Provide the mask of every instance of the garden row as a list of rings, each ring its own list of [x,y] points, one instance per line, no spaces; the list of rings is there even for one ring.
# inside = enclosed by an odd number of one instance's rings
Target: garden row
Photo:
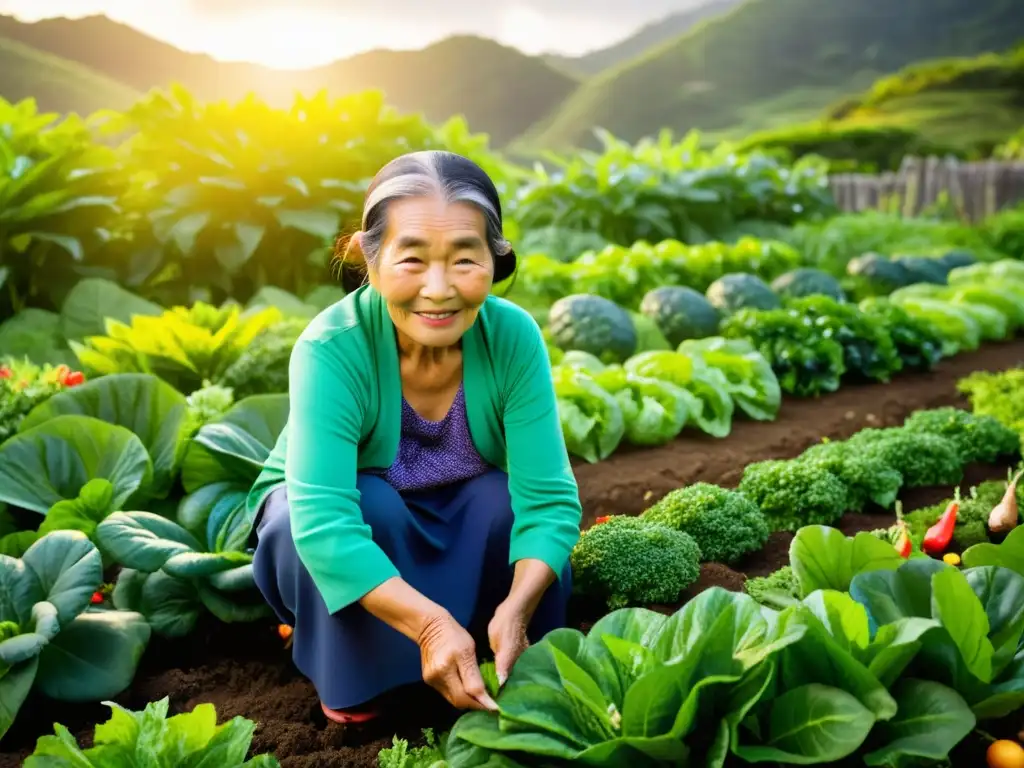
[[[554,378],[567,445],[572,453],[590,462],[606,459],[624,440],[639,447],[665,444],[689,427],[717,438],[730,434],[735,413],[757,421],[776,419],[784,394],[806,397],[836,391],[841,383],[886,382],[902,371],[930,371],[942,357],[977,348],[981,342],[1011,338],[1024,324],[1024,262],[1004,260],[951,270],[948,285],[924,283],[903,287],[887,298],[873,297],[856,304],[816,290],[821,283],[808,281],[806,291],[782,300],[751,276],[727,276],[712,283],[706,300],[685,287],[656,288],[641,307],[664,337],[661,345],[648,333],[642,345],[624,331],[637,323],[622,310],[593,296],[568,297],[553,304],[548,331],[558,345],[552,351]]]
[[[1024,325],[1024,262],[1004,260],[950,270],[947,285],[916,284],[853,304],[833,295],[809,293],[780,300],[771,292],[771,305],[748,286],[722,278],[709,287],[724,286],[715,304],[680,287],[655,288],[666,296],[646,318],[651,322],[641,344],[632,335],[627,346],[617,347],[614,340],[624,328],[632,333],[637,321],[612,304],[621,317],[609,313],[596,296],[556,301],[546,332],[571,350],[549,347],[565,442],[573,454],[591,462],[607,459],[624,441],[637,446],[663,445],[689,429],[719,438],[731,434],[735,414],[756,420],[775,420],[784,395],[809,396],[835,391],[842,382],[888,381],[901,371],[928,371],[942,358],[989,341],[1010,338]],[[19,350],[56,368],[8,358],[0,412],[0,440],[15,433],[22,417],[36,404],[63,387],[68,368],[81,368],[89,378],[126,373],[151,373],[184,395],[206,419],[249,397],[287,393],[290,349],[312,315],[342,295],[340,289],[323,288],[302,299],[279,290],[263,289],[245,309],[229,302],[218,308],[202,303],[167,310],[95,277],[81,282],[70,292],[60,314],[29,308],[0,326],[3,350]]]
[[[597,765],[626,764],[676,765],[683,759],[716,766],[761,762],[835,764],[851,755],[867,765],[898,765],[913,757],[939,762],[980,724],[993,728],[1024,704],[1019,656],[1024,625],[1024,542],[1015,505],[1011,519],[1007,481],[991,481],[962,496],[958,511],[927,533],[943,510],[932,508],[908,513],[892,527],[848,537],[831,527],[841,516],[889,507],[904,488],[959,484],[966,465],[1015,461],[1021,450],[1022,379],[1020,371],[975,375],[961,383],[974,400],[975,415],[952,407],[917,411],[898,428],[861,430],[848,439],[823,442],[792,460],[749,464],[737,491],[702,482],[668,494],[637,517],[612,516],[587,530],[572,557],[579,591],[616,609],[587,631],[558,630],[529,650],[498,698],[501,716],[465,715],[435,749],[409,751],[402,742],[381,757],[381,765],[428,766],[443,758],[451,766],[553,765],[569,759]],[[163,560],[161,578],[190,582],[199,592],[211,589],[197,570],[213,570],[217,559],[188,550],[185,535],[163,520],[138,541],[119,540],[147,515],[116,513],[99,524],[97,550],[84,537],[53,532],[26,552],[20,574],[37,574],[44,593],[25,587],[22,611],[42,634],[64,624],[44,620],[55,611],[80,611],[40,655],[87,659],[92,677],[55,678],[61,666],[40,661],[37,682],[44,694],[70,699],[99,673],[97,640],[65,655],[53,650],[111,624],[102,641],[120,652],[122,671],[136,662],[149,631],[138,615],[90,601],[108,550],[116,561],[130,548]],[[795,531],[786,568],[771,577],[749,581],[746,596],[712,587],[667,616],[640,606],[677,603],[704,563],[740,563],[762,546],[774,530]],[[110,752],[137,749],[124,712],[115,708],[113,724],[96,731]],[[208,748],[217,714],[206,704],[172,727],[196,729],[193,749]],[[25,766],[44,765],[43,755],[67,755],[72,733],[58,729],[65,739],[43,738]],[[254,724],[236,717],[229,728],[237,765],[243,759]],[[962,550],[963,570],[933,559]],[[157,728],[168,706],[162,701],[147,718]],[[99,753],[87,753],[90,764],[99,765]],[[117,378],[111,375],[74,391]]]

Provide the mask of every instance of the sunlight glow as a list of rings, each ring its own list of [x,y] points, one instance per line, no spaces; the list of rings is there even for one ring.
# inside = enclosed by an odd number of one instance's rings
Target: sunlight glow
[[[318,66],[351,55],[364,47],[360,40],[381,38],[380,26],[357,21],[342,23],[337,15],[312,9],[266,9],[261,11],[249,12],[231,21],[211,22],[193,28],[190,42],[193,47],[216,52],[216,56],[221,59],[241,61],[255,61],[274,68],[295,69]]]
[[[279,6],[267,5],[237,14],[212,16],[195,11],[195,4],[181,0],[0,0],[0,14],[12,14],[25,22],[60,16],[72,18],[102,14],[191,53],[204,53],[222,61],[248,61],[279,69],[301,69],[320,66],[372,49],[412,50],[421,48],[452,34],[476,34],[490,37],[530,54],[554,51],[572,55],[615,42],[625,35],[619,20],[588,14],[559,13],[556,7],[540,11],[535,0],[521,0],[498,16],[473,17],[460,24],[442,14],[393,19],[367,5],[354,13],[284,1]]]

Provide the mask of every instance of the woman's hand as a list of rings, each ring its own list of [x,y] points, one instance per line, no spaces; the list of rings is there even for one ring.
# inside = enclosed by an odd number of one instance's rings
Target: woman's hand
[[[526,614],[525,610],[507,602],[498,607],[488,627],[488,636],[491,649],[495,655],[495,665],[499,684],[503,686],[516,662],[529,645],[527,637],[527,629],[530,619]]]
[[[489,642],[495,655],[495,665],[499,684],[504,685],[516,662],[529,645],[526,632],[546,590],[555,581],[556,575],[544,562],[533,559],[523,559],[515,563],[512,585],[508,597],[497,609],[488,629]]]
[[[478,665],[475,643],[469,633],[452,617],[446,613],[432,618],[425,626],[419,640],[423,678],[426,683],[437,690],[456,708],[497,711],[498,707],[488,693]]]

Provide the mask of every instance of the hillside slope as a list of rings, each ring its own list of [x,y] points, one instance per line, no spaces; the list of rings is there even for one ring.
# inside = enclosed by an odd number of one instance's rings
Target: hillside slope
[[[1024,122],[1024,46],[1006,55],[986,54],[978,57],[942,59],[917,63],[879,81],[861,95],[844,101],[829,110],[825,118],[830,124],[848,127],[895,127],[914,130],[928,141],[966,151],[976,150],[984,154],[1016,132]]]
[[[75,112],[84,116],[102,108],[125,108],[137,99],[140,94],[128,86],[89,69],[81,64],[50,55],[13,41],[0,38],[0,96],[10,102],[17,102],[27,98],[34,98],[42,112]]]
[[[842,166],[866,171],[895,170],[906,155],[955,155],[969,160],[989,157],[999,146],[1007,144],[1024,123],[1024,44],[1008,53],[921,61],[879,80],[861,94],[845,98],[832,106],[817,120],[744,136],[737,146],[741,152],[754,148],[785,150],[792,155],[818,154],[836,161]]]
[[[589,77],[616,66],[622,65],[652,49],[684,34],[702,21],[722,14],[739,4],[743,0],[710,0],[694,8],[682,11],[646,25],[633,34],[616,44],[576,57],[568,57],[551,54],[544,58],[557,68],[581,77]]]
[[[300,75],[300,81],[310,87],[326,87],[335,92],[349,92],[372,88],[384,90],[388,103],[403,111],[423,113],[430,121],[441,122],[456,114],[464,114],[472,130],[490,134],[493,144],[503,146],[567,100],[578,87],[577,80],[555,69],[541,58],[528,56],[515,49],[474,35],[448,38],[419,51],[371,51]]]
[[[1024,35],[1024,3],[1014,0],[857,0],[748,0],[744,4],[625,65],[606,72],[586,82],[561,109],[530,131],[521,143],[535,147],[556,148],[593,145],[592,128],[599,125],[630,141],[665,127],[681,132],[695,128],[710,130],[768,128],[813,117],[844,94],[867,87],[876,78],[920,59],[970,55],[1008,49]]]
[[[423,113],[433,121],[442,121],[456,114],[464,114],[473,131],[490,133],[494,145],[502,145],[563,103],[578,85],[577,80],[539,59],[489,40],[467,36],[453,37],[418,51],[371,51],[315,69],[284,72],[249,64],[219,62],[205,55],[187,53],[127,26],[100,16],[26,23],[0,15],[0,37],[12,38],[39,50],[77,62],[140,91],[180,82],[202,100],[238,99],[250,91],[276,106],[289,103],[297,90],[308,94],[324,88],[336,96],[369,88],[383,90],[389,103],[401,111]]]

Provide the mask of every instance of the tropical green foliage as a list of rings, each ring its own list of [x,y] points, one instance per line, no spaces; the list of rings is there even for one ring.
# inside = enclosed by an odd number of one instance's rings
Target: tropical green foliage
[[[31,304],[58,304],[111,234],[119,215],[124,176],[117,154],[110,148],[94,141],[84,121],[73,116],[57,122],[59,115],[38,113],[32,100],[13,104],[0,99],[0,319]]]

